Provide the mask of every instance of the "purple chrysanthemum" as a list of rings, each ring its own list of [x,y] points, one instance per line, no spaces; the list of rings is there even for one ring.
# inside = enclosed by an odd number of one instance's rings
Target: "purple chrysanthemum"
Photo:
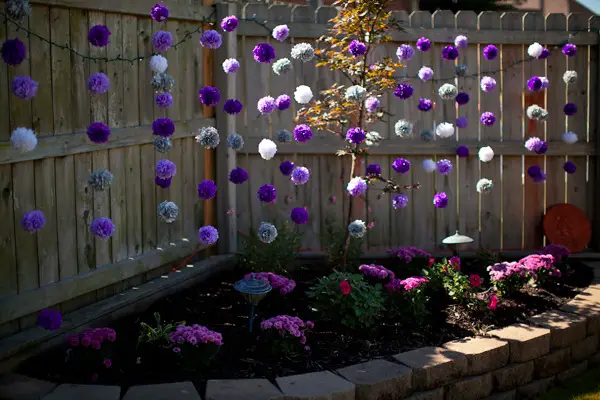
[[[265,184],[260,187],[257,192],[258,199],[262,202],[266,203],[270,203],[276,200],[276,189],[273,185],[267,184]]]
[[[365,54],[367,50],[367,45],[357,40],[352,40],[348,48],[348,52],[355,57],[359,57]]]
[[[218,88],[210,86],[205,86],[199,90],[199,98],[202,104],[209,106],[213,106],[217,105],[220,101],[220,93]]]
[[[158,51],[163,52],[168,50],[172,46],[173,42],[173,38],[171,33],[167,31],[157,31],[153,36],[152,41],[154,48]]]
[[[293,208],[291,212],[290,217],[293,222],[297,224],[306,224],[308,221],[308,213],[306,209],[304,208],[296,207],[298,208]]]
[[[109,45],[109,40],[111,33],[109,29],[104,25],[95,25],[90,28],[88,35],[88,41],[94,46],[99,47],[103,47]]]
[[[562,48],[562,50],[563,54],[569,57],[573,56],[576,54],[577,50],[577,46],[573,44],[569,43],[566,43]]]
[[[157,3],[151,10],[151,15],[152,19],[158,22],[163,22],[167,20],[169,15],[169,11],[167,7],[163,4]]]
[[[270,63],[276,56],[275,50],[272,46],[267,43],[261,43],[256,45],[253,51],[254,58],[257,62],[264,63]]]
[[[452,61],[457,59],[459,55],[458,49],[451,45],[447,45],[449,46],[445,46],[442,50],[442,58]]]
[[[411,97],[414,91],[414,89],[410,84],[406,83],[402,83],[398,85],[396,89],[395,88],[394,95],[397,97],[401,99],[407,99]]]
[[[540,183],[546,180],[546,174],[540,169],[542,168],[537,165],[533,165],[528,168],[527,172],[529,176],[534,182],[535,183]]]
[[[464,158],[469,157],[469,150],[467,146],[461,145],[456,150],[456,155],[459,157]]]
[[[312,132],[309,126],[305,124],[302,124],[295,127],[293,132],[294,138],[297,142],[303,143],[309,141],[312,137]]]
[[[33,80],[30,76],[17,76],[12,79],[11,84],[11,89],[14,95],[22,99],[28,100],[33,98],[37,94],[38,86],[38,82]]]
[[[175,125],[171,119],[167,118],[157,118],[152,124],[153,134],[158,136],[165,137],[170,137],[174,134],[175,130]]]
[[[422,52],[427,52],[431,47],[431,41],[426,37],[422,37],[417,40],[416,45],[417,49]]]
[[[498,48],[494,45],[490,44],[483,49],[483,54],[486,60],[493,60],[497,58],[499,52]]]
[[[274,98],[270,96],[266,96],[258,100],[257,107],[257,108],[260,113],[264,115],[266,114],[270,114],[277,108],[276,103]]]
[[[202,245],[211,245],[217,242],[219,237],[218,230],[210,225],[200,227],[198,235],[199,240]]]
[[[455,99],[457,104],[460,106],[467,104],[469,102],[470,98],[467,92],[459,92],[456,97]]]
[[[575,173],[577,168],[575,163],[571,162],[573,161],[568,161],[563,164],[563,169],[566,173],[571,174]]]
[[[421,111],[425,112],[430,111],[433,107],[433,101],[429,99],[425,98],[422,98],[419,100],[418,109]]]
[[[238,20],[235,16],[231,15],[226,17],[222,19],[220,25],[224,32],[231,32],[235,30],[238,26]]]
[[[491,126],[495,124],[496,119],[495,115],[491,112],[485,112],[481,114],[480,120],[483,125],[487,126]]]
[[[281,94],[283,95],[278,96],[275,102],[277,109],[281,111],[288,109],[291,105],[291,100],[290,96],[286,94]]]
[[[171,93],[165,92],[161,92],[163,93],[157,93],[155,96],[155,101],[156,105],[160,108],[170,108],[172,105],[173,101],[173,97]]]
[[[172,181],[172,177],[166,178],[164,178],[164,179],[157,176],[155,178],[155,184],[159,186],[164,189],[169,187]]]
[[[442,160],[437,161],[436,165],[438,170],[442,175],[446,175],[450,174],[453,169],[453,167],[451,161],[446,159],[442,159]]]
[[[414,56],[415,52],[413,47],[411,45],[405,44],[401,44],[397,49],[396,54],[400,61],[407,61],[411,60]]]
[[[101,94],[105,93],[109,90],[110,84],[110,80],[106,74],[99,72],[100,73],[95,73],[91,75],[88,79],[88,90],[93,94]]]
[[[434,195],[433,199],[433,203],[436,208],[446,208],[448,204],[448,198],[446,193],[444,192],[439,192]]]
[[[239,100],[235,99],[230,99],[226,100],[223,106],[223,110],[227,113],[233,115],[237,114],[241,112],[243,108],[243,105]]]
[[[570,116],[574,115],[576,114],[578,109],[575,103],[568,103],[563,107],[563,111],[565,115]]]
[[[280,164],[279,168],[282,174],[286,176],[289,176],[292,172],[294,168],[295,164],[291,161],[284,161]]]
[[[527,82],[527,87],[529,91],[538,91],[542,89],[543,89],[543,83],[541,78],[537,76],[532,76]]]
[[[525,142],[525,146],[529,151],[533,151],[537,154],[545,154],[547,150],[548,146],[546,142],[542,140],[537,137],[531,137]]]
[[[94,122],[89,125],[87,130],[87,134],[89,138],[93,143],[97,143],[99,144],[107,142],[111,132],[109,127],[103,123],[99,122]]]
[[[155,175],[162,179],[166,179],[171,178],[176,175],[177,169],[175,163],[167,159],[162,159],[157,162],[155,169]]]
[[[201,46],[207,48],[211,49],[215,49],[219,48],[222,44],[222,38],[220,34],[215,30],[207,30],[202,33],[200,38],[200,42]]]
[[[409,200],[407,195],[403,194],[395,194],[392,198],[392,205],[394,209],[398,209],[405,208],[407,205]]]
[[[366,168],[366,173],[367,175],[376,176],[380,175],[382,171],[381,168],[382,167],[378,164],[368,164]]]
[[[40,231],[45,226],[46,222],[44,214],[41,210],[34,210],[25,213],[22,217],[21,221],[21,225],[24,230],[30,233],[34,233]]]
[[[397,172],[403,174],[409,171],[410,169],[410,165],[411,165],[409,161],[403,158],[397,158],[392,164],[392,168]]]
[[[229,177],[229,181],[235,184],[241,184],[247,181],[249,177],[247,171],[239,167],[236,167],[230,171]]]
[[[349,128],[346,134],[346,139],[349,143],[354,144],[359,144],[363,142],[366,137],[366,133],[361,129],[357,127],[353,128]]]
[[[468,125],[468,120],[466,117],[462,116],[456,119],[456,126],[459,128],[463,129],[467,127]]]
[[[61,327],[63,320],[61,313],[57,310],[49,309],[44,309],[39,313],[38,320],[38,326],[44,329],[53,331],[58,329]]]
[[[197,190],[198,196],[198,197],[205,200],[208,200],[216,196],[217,191],[217,187],[214,181],[212,180],[205,180],[198,184]]]
[[[298,185],[302,185],[307,183],[310,177],[310,171],[305,167],[300,166],[294,168],[291,174],[291,180],[294,184]]]
[[[101,217],[93,220],[90,226],[90,230],[93,235],[101,239],[107,239],[111,237],[115,231],[115,227],[110,218]]]
[[[9,65],[14,66],[21,64],[26,57],[27,51],[25,44],[18,38],[5,40],[0,49],[0,52],[5,63]]]

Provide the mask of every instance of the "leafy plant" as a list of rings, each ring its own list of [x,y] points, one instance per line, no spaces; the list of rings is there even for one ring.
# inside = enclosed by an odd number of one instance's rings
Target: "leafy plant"
[[[262,243],[255,233],[244,239],[243,249],[243,253],[241,257],[241,265],[252,272],[267,272],[284,273],[288,272],[287,267],[292,264],[298,254],[298,250],[302,242],[302,235],[297,231],[286,221],[278,230],[277,240],[269,244]]]
[[[169,346],[169,339],[170,335],[178,325],[185,324],[185,322],[181,322],[165,324],[163,325],[161,321],[161,315],[157,311],[153,315],[157,326],[151,326],[144,322],[140,322],[140,333],[138,339],[138,346],[144,343],[152,345],[167,347]]]
[[[460,262],[457,263],[453,261],[454,257],[450,260],[444,259],[438,263],[434,263],[431,267],[424,270],[423,273],[430,281],[430,287],[431,287],[438,291],[442,288],[449,298],[458,303],[463,303],[470,298],[471,290],[471,285],[468,276],[460,271],[459,268]]]
[[[350,271],[356,268],[360,263],[360,258],[362,254],[362,239],[358,238],[350,237],[349,242],[348,251],[346,257],[346,262],[344,265],[344,254],[346,242],[346,236],[347,228],[330,218],[326,218],[325,223],[325,229],[322,235],[322,240],[323,246],[327,253],[327,262],[330,267],[341,267],[346,271]]]
[[[500,262],[500,258],[498,253],[482,248],[478,250],[476,256],[476,260],[477,264],[485,268],[490,265]]]
[[[359,274],[350,274],[343,272],[335,272],[328,276],[320,278],[307,294],[310,298],[314,299],[313,307],[320,313],[323,319],[337,321],[346,326],[353,329],[368,328],[376,324],[385,311],[385,299],[381,284],[371,285]]]

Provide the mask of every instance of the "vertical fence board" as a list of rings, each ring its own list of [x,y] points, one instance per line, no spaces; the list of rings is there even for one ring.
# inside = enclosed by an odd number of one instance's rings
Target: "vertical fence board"
[[[9,105],[11,94],[8,90],[2,90],[0,93],[0,140],[8,140],[11,134]],[[9,75],[9,66],[4,62],[0,64],[0,81],[4,86],[8,88],[10,84]],[[0,24],[0,43],[11,37],[7,36],[7,22],[3,21]]]

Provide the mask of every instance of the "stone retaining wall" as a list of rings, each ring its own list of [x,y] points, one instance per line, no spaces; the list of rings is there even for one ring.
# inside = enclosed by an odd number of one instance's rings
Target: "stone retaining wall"
[[[489,332],[486,337],[473,337],[446,343],[440,347],[426,347],[395,355],[388,360],[378,359],[332,371],[324,371],[278,378],[275,385],[265,379],[223,380],[209,380],[203,398],[191,382],[131,387],[124,393],[123,400],[160,400],[164,399],[205,400],[394,400],[398,399],[427,400],[467,400],[486,399],[503,400],[532,398],[600,363],[600,262],[587,262],[594,270],[595,278],[590,287],[558,310],[551,310],[532,318],[525,324],[517,324]],[[0,398],[9,400],[31,399],[64,400],[87,399],[118,400],[122,394],[119,387],[75,385],[58,385],[13,374],[0,378]]]

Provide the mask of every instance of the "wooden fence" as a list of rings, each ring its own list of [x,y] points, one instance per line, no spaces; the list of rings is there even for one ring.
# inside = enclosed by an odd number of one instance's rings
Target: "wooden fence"
[[[598,16],[589,20],[579,15],[486,12],[479,15],[469,11],[456,14],[440,10],[432,15],[427,12],[397,13],[393,16],[401,22],[406,31],[393,33],[393,42],[375,49],[370,60],[395,56],[396,48],[403,43],[414,43],[420,36],[427,36],[434,44],[428,53],[419,53],[398,73],[415,87],[413,97],[405,102],[389,95],[381,100],[392,115],[372,128],[386,138],[360,165],[363,172],[367,164],[378,163],[387,175],[395,158],[405,156],[412,164],[411,172],[400,178],[403,184],[419,182],[422,189],[409,193],[409,206],[401,210],[394,210],[389,196],[370,189],[365,198],[356,200],[359,205],[356,217],[373,224],[366,239],[366,250],[382,250],[401,245],[413,245],[432,250],[440,248],[442,239],[457,229],[475,239],[474,247],[509,250],[537,248],[544,242],[541,223],[545,210],[553,204],[568,202],[580,207],[592,218],[595,201],[594,190],[598,120]],[[310,217],[308,225],[299,227],[304,233],[304,249],[321,249],[321,238],[326,218],[335,218],[342,226],[348,201],[345,190],[349,177],[349,158],[335,157],[335,150],[344,147],[340,139],[328,133],[315,135],[310,142],[278,145],[277,157],[265,162],[257,153],[257,145],[263,137],[274,137],[279,129],[293,130],[297,102],[289,110],[277,112],[269,118],[260,116],[255,107],[257,100],[266,95],[292,94],[299,84],[309,85],[315,94],[336,82],[346,83],[341,75],[315,66],[315,61],[307,63],[294,62],[294,71],[282,77],[273,74],[269,65],[254,63],[250,51],[257,43],[268,41],[275,47],[278,57],[288,57],[293,43],[307,42],[315,44],[318,37],[326,32],[326,23],[336,12],[330,8],[286,7],[251,4],[245,6],[242,14],[245,18],[268,21],[269,27],[286,22],[293,36],[292,44],[275,42],[261,24],[249,21],[242,22],[237,32],[237,52],[232,48],[242,65],[235,84],[246,110],[230,125],[246,138],[243,153],[234,161],[249,172],[249,184],[235,186],[237,228],[242,235],[254,231],[261,221],[288,220],[292,207],[307,207]],[[467,77],[456,79],[455,64],[440,58],[442,47],[452,42],[457,34],[465,34],[471,43],[456,62],[469,66]],[[436,125],[443,121],[454,122],[458,116],[468,117],[469,125],[451,138],[424,142],[419,138],[423,130],[434,131]],[[284,159],[311,169],[311,178],[307,185],[296,186],[277,169]],[[472,100],[468,104],[457,108],[454,102],[442,102],[436,91],[445,82],[456,84],[460,90],[468,92]],[[451,160],[455,168],[450,175],[428,174],[421,167],[426,158]],[[546,138],[550,149],[545,156],[533,155],[524,148],[524,140],[531,136]],[[277,187],[277,204],[261,205],[256,196],[257,188],[267,182]],[[550,87],[540,95],[529,95],[525,82],[533,75],[549,77]],[[531,123],[524,113],[530,104],[545,106],[550,115],[547,123]],[[394,133],[394,122],[403,118],[414,122],[415,139],[400,139]],[[535,41],[555,49],[547,60],[532,60],[527,54],[527,47]],[[527,167],[539,164],[549,177],[544,184],[534,184],[526,175]],[[481,177],[490,178],[495,184],[492,194],[481,196],[475,191],[475,184]],[[445,191],[451,198],[447,209],[436,209],[431,202],[435,191]],[[496,155],[492,162],[480,164],[476,153],[482,146],[492,146]],[[567,59],[556,46],[570,40],[578,45],[578,55]],[[499,85],[491,94],[482,92],[478,83],[483,76],[493,76]],[[487,61],[480,55],[483,46],[494,43],[502,52],[495,60]],[[435,69],[435,81],[424,83],[417,78],[417,72],[423,64]],[[492,111],[500,121],[491,127],[482,127],[478,116],[484,111]],[[438,103],[434,110],[424,113],[417,111],[418,98],[431,98]],[[561,77],[567,69],[578,71],[579,81],[567,89]],[[575,145],[563,144],[560,136],[568,130],[576,132],[581,140]],[[567,119],[562,110],[566,102],[574,102],[580,111]],[[467,145],[471,152],[470,158],[457,158],[454,151],[459,144]],[[578,168],[576,174],[568,175],[561,168],[566,160],[574,161]]]
[[[175,78],[174,105],[166,111],[155,106],[148,58],[140,62],[94,62],[35,38],[1,17],[0,39],[19,37],[28,47],[28,57],[18,68],[0,64],[0,144],[4,145],[0,150],[0,333],[6,334],[32,326],[40,309],[56,305],[66,312],[112,295],[161,274],[160,267],[189,255],[197,245],[196,231],[204,222],[204,204],[195,194],[197,183],[214,172],[202,147],[196,144],[193,137],[201,126],[214,125],[214,118],[206,116],[197,97],[197,89],[209,82],[213,65],[205,66],[206,59],[195,35],[176,49],[170,49],[165,55],[169,62],[168,72]],[[159,30],[170,30],[176,42],[202,25],[199,21],[213,13],[213,8],[187,2],[170,2],[171,19],[162,26],[149,18],[150,3],[143,1],[105,1],[33,0],[31,17],[22,24],[34,33],[60,45],[67,44],[87,57],[130,58],[153,54],[152,34]],[[177,123],[172,148],[167,154],[154,151],[151,122],[161,116],[168,116]],[[13,129],[21,126],[34,129],[39,139],[38,147],[32,152],[18,153],[6,145]],[[11,78],[27,74],[40,83],[37,95],[30,101],[18,99],[7,89]],[[161,158],[171,159],[179,168],[169,189],[162,189],[155,184],[154,164]],[[47,224],[38,234],[29,234],[19,226],[23,213],[35,209],[43,210]],[[115,176],[110,191],[95,192],[86,184],[90,173],[101,168],[108,168]],[[113,237],[107,241],[94,238],[89,231],[89,223],[96,217],[111,217],[116,227]],[[103,145],[91,144],[85,132],[89,124],[95,121],[105,122],[113,130],[109,142]],[[90,95],[87,88],[87,77],[96,72],[105,72],[112,81],[109,93],[101,95]],[[104,24],[112,31],[109,47],[90,47],[87,37],[89,26]],[[164,200],[174,201],[180,208],[179,219],[169,226],[157,218],[157,205]]]

